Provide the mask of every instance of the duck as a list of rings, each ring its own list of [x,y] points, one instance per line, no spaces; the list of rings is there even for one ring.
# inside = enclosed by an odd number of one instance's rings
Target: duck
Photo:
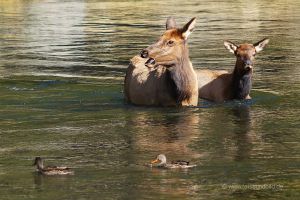
[[[40,157],[36,157],[33,165],[36,166],[36,169],[38,173],[45,175],[73,175],[74,173],[71,169],[71,168],[63,166],[57,167],[59,166],[48,166],[44,167],[43,163],[43,159]]]
[[[164,154],[160,154],[156,156],[156,159],[151,161],[151,166],[153,167],[169,169],[184,169],[196,167],[198,165],[191,165],[189,161],[180,160],[172,161],[171,163],[167,163],[167,159],[165,155]],[[155,164],[154,166],[152,165]]]

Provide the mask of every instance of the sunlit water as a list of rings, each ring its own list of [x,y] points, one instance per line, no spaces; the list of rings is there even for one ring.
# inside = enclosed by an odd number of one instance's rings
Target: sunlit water
[[[300,181],[300,133],[299,129],[300,31],[300,4],[298,0],[284,1],[255,0],[251,1],[191,1],[187,3],[168,1],[134,1],[130,2],[62,1],[58,0],[38,1],[31,0],[27,1],[8,0],[0,2],[0,187],[0,199],[226,199],[299,199]],[[232,70],[236,59],[222,46],[225,38],[236,42],[256,42],[265,37],[270,37],[270,45],[257,56],[251,101],[217,104],[201,101],[198,108],[151,108],[126,105],[123,100],[123,77],[130,58],[137,54],[141,49],[154,42],[164,30],[165,19],[170,15],[175,16],[179,24],[185,23],[192,17],[197,16],[197,27],[190,40],[190,56],[195,68],[223,69]],[[153,159],[157,153],[165,153],[169,159],[185,159],[197,164],[196,168],[187,171],[150,169],[142,165]],[[67,177],[46,177],[37,175],[32,164],[35,156],[43,156],[48,164],[66,165],[74,168],[75,175]]]

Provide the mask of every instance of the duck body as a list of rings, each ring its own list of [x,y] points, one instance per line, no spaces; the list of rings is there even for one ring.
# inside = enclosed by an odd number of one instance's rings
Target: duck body
[[[36,169],[38,173],[45,175],[73,175],[74,173],[71,169],[71,168],[63,166],[57,167],[59,166],[50,166],[44,167],[42,158],[36,156],[34,164],[37,168]]]
[[[53,167],[46,167],[43,169],[38,169],[37,171],[42,174],[45,175],[72,175],[75,173],[68,167],[59,167],[55,166]]]
[[[167,160],[165,155],[164,154],[160,154],[156,157],[157,158],[150,163],[152,164],[151,166],[153,167],[169,169],[184,169],[196,167],[198,165],[191,165],[189,161],[180,160],[174,161],[170,162],[172,163],[167,163]],[[152,165],[155,164],[154,166]]]

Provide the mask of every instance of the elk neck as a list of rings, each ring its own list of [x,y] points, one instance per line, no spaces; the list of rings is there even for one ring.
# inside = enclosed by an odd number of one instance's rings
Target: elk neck
[[[241,61],[237,59],[233,73],[232,80],[231,91],[232,89],[232,95],[234,99],[245,99],[250,93],[250,91],[252,87],[252,69],[251,69],[248,71],[244,69],[244,63]]]
[[[195,73],[192,65],[189,58],[189,54],[188,47],[186,41],[184,41],[181,50],[181,52],[178,52],[179,55],[176,60],[174,64],[170,69],[170,75],[176,86],[176,93],[175,91],[177,102],[179,102],[183,100],[188,99],[192,96],[193,91],[193,87],[196,83],[197,86],[196,80]]]

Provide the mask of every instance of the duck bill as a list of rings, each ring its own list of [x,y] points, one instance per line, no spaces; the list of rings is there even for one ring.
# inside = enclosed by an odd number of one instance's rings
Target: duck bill
[[[159,163],[158,162],[160,161],[157,159],[153,160],[152,159],[151,164]]]

